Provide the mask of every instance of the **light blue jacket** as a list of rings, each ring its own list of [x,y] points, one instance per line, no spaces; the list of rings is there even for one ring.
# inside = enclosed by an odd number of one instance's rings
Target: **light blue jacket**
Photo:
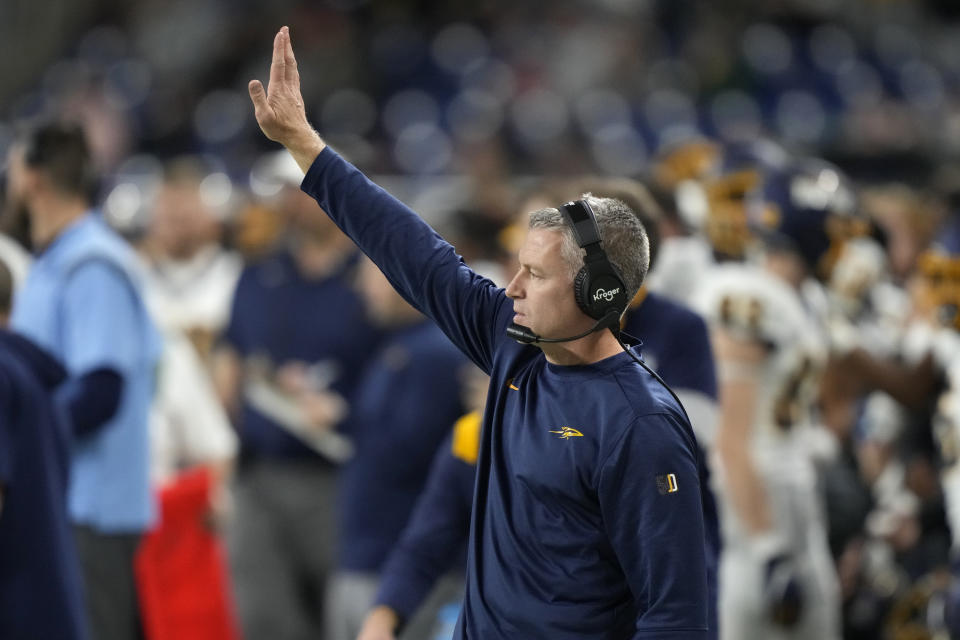
[[[146,311],[140,293],[138,260],[133,250],[92,211],[67,227],[37,258],[16,298],[10,325],[61,359],[70,376],[79,376],[94,369],[110,367],[123,377],[123,392],[116,414],[94,434],[73,440],[68,506],[72,522],[89,526],[103,533],[126,533],[146,531],[155,517],[149,478],[148,411],[153,398],[156,366],[160,351],[160,337]]]

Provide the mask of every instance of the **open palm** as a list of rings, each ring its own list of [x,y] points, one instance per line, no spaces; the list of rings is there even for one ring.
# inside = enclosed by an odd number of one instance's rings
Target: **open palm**
[[[290,38],[288,27],[284,26],[277,33],[274,40],[269,82],[266,91],[259,80],[251,80],[248,87],[255,111],[255,117],[263,133],[270,139],[286,146],[300,166],[306,171],[316,156],[324,147],[324,143],[308,122],[300,87],[300,78]]]

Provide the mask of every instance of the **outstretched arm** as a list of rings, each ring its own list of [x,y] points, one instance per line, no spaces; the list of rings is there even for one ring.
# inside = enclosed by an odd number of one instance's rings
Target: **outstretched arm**
[[[409,208],[369,180],[358,170],[329,149],[307,121],[300,89],[299,76],[290,41],[288,29],[284,26],[275,37],[269,84],[266,91],[257,80],[249,84],[258,123],[267,137],[284,144],[306,173],[301,188],[316,200],[331,218],[384,273],[394,288],[413,306],[435,321],[448,337],[484,371],[490,372],[494,353],[512,316],[512,305],[503,291],[468,268],[450,245]]]

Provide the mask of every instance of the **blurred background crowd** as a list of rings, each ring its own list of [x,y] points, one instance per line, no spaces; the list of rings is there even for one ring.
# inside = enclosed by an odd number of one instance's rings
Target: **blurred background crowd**
[[[482,405],[482,382],[389,288],[298,188],[302,173],[257,128],[245,86],[251,78],[267,79],[271,36],[282,23],[290,26],[309,120],[334,148],[436,226],[471,266],[505,286],[526,212],[576,197],[585,185],[620,195],[642,184],[656,202],[660,257],[649,278],[649,290],[695,308],[694,291],[716,262],[750,262],[762,237],[756,225],[784,230],[820,293],[822,337],[827,356],[809,406],[817,418],[810,438],[845,638],[947,638],[953,598],[951,520],[960,525],[960,489],[952,475],[959,445],[960,339],[960,5],[946,0],[618,0],[531,2],[160,0],[5,0],[0,6],[0,174],[8,174],[21,127],[52,118],[81,124],[99,178],[92,204],[141,257],[141,295],[164,341],[151,417],[150,468],[164,523],[179,512],[162,492],[177,484],[185,496],[199,482],[204,530],[215,536],[210,578],[221,594],[211,606],[226,633],[258,638],[341,637],[321,618],[335,611],[369,607],[378,575],[425,485],[431,462],[460,416]],[[0,253],[15,291],[26,279],[31,242],[14,206],[0,217]],[[163,591],[164,542],[144,527],[154,564],[140,558],[139,588]],[[435,621],[457,592],[455,579],[412,637],[443,637]],[[153,618],[147,638],[187,637]],[[844,255],[840,245],[853,239],[869,241]],[[183,610],[156,600],[152,612]],[[221,535],[228,550],[220,561],[215,548]]]
[[[312,72],[302,80],[312,122],[357,162],[374,172],[420,176],[467,172],[484,150],[511,173],[639,173],[666,139],[692,127],[724,140],[769,133],[793,147],[861,159],[896,156],[919,172],[955,150],[960,132],[953,108],[959,65],[954,3],[840,0],[800,2],[606,0],[596,3],[515,3],[365,2],[357,0],[318,3],[134,2],[85,1],[56,4],[12,0],[3,6],[3,116],[0,144],[10,139],[12,122],[52,109],[84,120],[92,133],[101,167],[116,180],[141,166],[134,160],[189,152],[214,154],[239,186],[264,145],[250,116],[245,89],[248,78],[263,77],[270,58],[258,46],[264,24],[291,23],[301,61]],[[863,171],[893,171],[888,162],[875,162]]]

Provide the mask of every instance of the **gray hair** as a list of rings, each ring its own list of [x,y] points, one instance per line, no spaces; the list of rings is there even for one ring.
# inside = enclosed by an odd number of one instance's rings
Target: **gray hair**
[[[583,196],[594,212],[605,252],[610,262],[622,276],[629,300],[639,291],[649,267],[649,243],[646,231],[632,210],[621,199],[596,197],[588,193]],[[583,266],[585,251],[579,247],[571,228],[557,208],[545,208],[530,213],[529,220],[529,229],[556,229],[562,231],[561,256],[570,269],[572,279]]]

